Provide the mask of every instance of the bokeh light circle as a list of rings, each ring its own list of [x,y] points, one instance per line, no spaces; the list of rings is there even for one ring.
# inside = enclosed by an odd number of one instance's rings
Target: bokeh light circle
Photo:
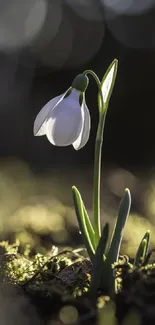
[[[36,37],[42,27],[46,17],[47,7],[46,0],[33,0],[29,1],[21,0],[18,2],[15,0],[1,0],[0,5],[0,48],[4,51],[15,50],[19,48],[27,45],[32,39]]]
[[[102,5],[113,11],[117,14],[136,15],[140,15],[152,9],[155,5],[155,1],[153,0],[101,0]]]
[[[124,14],[116,15],[116,12],[106,7],[105,12],[105,20],[109,30],[110,30],[114,38],[127,47],[137,49],[145,49],[154,48],[155,46],[155,26],[154,11],[152,10],[142,15],[126,15]]]
[[[103,13],[101,9],[102,9],[98,2],[93,0],[65,0],[65,3],[69,5],[75,13],[81,17],[82,18],[86,20],[98,21],[102,21],[103,19]]]
[[[74,306],[68,305],[69,306],[65,306],[61,308],[59,315],[60,319],[62,322],[62,323],[67,325],[74,324],[77,322],[78,318],[78,312],[76,308]]]
[[[53,39],[49,39],[49,42],[43,46],[35,46],[34,48],[35,54],[36,52],[37,57],[43,65],[48,66],[54,68],[59,68],[63,67],[70,56],[72,50],[73,34],[72,27],[68,19],[66,18],[65,20],[62,18],[58,31],[56,35]]]

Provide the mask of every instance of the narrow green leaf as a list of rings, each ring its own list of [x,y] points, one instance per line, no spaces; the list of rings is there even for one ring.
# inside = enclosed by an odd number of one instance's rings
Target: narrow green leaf
[[[124,196],[121,201],[119,207],[118,214],[110,244],[109,249],[107,253],[107,257],[105,263],[104,262],[103,279],[103,283],[104,287],[106,284],[107,291],[107,295],[108,293],[111,297],[113,295],[115,288],[115,283],[113,271],[112,266],[113,263],[118,261],[119,254],[122,237],[125,224],[130,211],[131,201],[130,191],[126,188]]]
[[[95,296],[100,285],[102,276],[103,268],[105,260],[105,251],[108,239],[109,233],[109,225],[110,224],[106,223],[103,229],[102,234],[100,238],[99,243],[97,247],[93,262],[92,270],[91,275],[91,281],[90,294],[91,296]]]
[[[92,245],[95,251],[95,234],[94,230],[90,221],[90,219],[87,212],[84,204],[82,199],[81,199],[82,201],[84,214],[85,220],[86,225],[87,229]]]
[[[131,204],[131,197],[130,192],[127,188],[125,191],[125,193],[120,203],[118,211],[118,215],[116,221],[112,237],[108,253],[107,259],[112,263],[116,262],[118,259],[120,248],[121,243],[123,234],[124,227],[127,220],[128,215],[129,215]]]
[[[137,267],[141,265],[145,260],[146,256],[148,252],[148,248],[150,240],[150,232],[148,229],[147,231],[143,237],[138,248],[134,261],[133,265]]]
[[[101,94],[102,94],[103,101],[104,105],[104,111],[107,109],[108,105],[113,89],[114,86],[117,73],[118,60],[116,59],[115,58],[108,68],[101,81],[101,93],[99,91],[98,98],[98,104],[101,109],[103,105],[102,104]]]
[[[72,189],[74,204],[77,217],[79,225],[80,230],[83,238],[84,244],[88,252],[88,254],[92,262],[93,262],[95,252],[94,245],[94,238],[92,241],[91,238],[93,238],[93,229],[90,222],[89,218],[84,207],[83,202],[81,196],[79,192],[75,186],[73,186]]]

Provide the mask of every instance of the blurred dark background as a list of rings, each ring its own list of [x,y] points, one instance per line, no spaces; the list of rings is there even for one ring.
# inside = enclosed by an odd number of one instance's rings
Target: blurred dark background
[[[28,162],[34,168],[44,169],[54,164],[65,164],[92,164],[93,160],[94,140],[97,122],[96,85],[92,79],[87,94],[87,101],[93,121],[90,141],[85,148],[78,152],[74,151],[72,147],[63,149],[52,147],[45,138],[34,138],[32,132],[34,118],[45,103],[53,97],[65,91],[70,85],[76,74],[81,72],[85,69],[93,69],[101,79],[109,64],[116,57],[119,61],[119,66],[117,80],[111,101],[107,119],[104,147],[104,162],[121,165],[127,167],[131,165],[141,167],[146,165],[151,166],[155,164],[154,136],[155,104],[154,95],[155,85],[154,81],[155,69],[155,1],[133,0],[35,0],[29,1],[1,0],[0,5],[0,125],[0,157],[12,156]]]
[[[91,136],[86,146],[78,152],[71,147],[61,148],[52,146],[45,137],[33,137],[33,124],[35,117],[44,104],[52,98],[64,92],[70,85],[76,75],[86,69],[93,69],[101,79],[112,59],[117,58],[119,62],[117,79],[110,103],[105,130],[103,157],[105,169],[105,188],[108,187],[109,192],[104,191],[104,199],[109,205],[109,197],[111,192],[120,198],[124,187],[131,185],[133,192],[133,211],[146,216],[151,205],[150,216],[154,216],[155,204],[150,205],[150,195],[154,195],[154,185],[153,178],[155,162],[155,84],[154,80],[155,72],[155,0],[19,0],[0,0],[0,173],[1,183],[0,187],[2,195],[1,202],[0,227],[4,229],[4,215],[13,216],[22,207],[28,205],[25,200],[29,199],[28,206],[38,204],[42,194],[44,202],[53,195],[58,196],[63,201],[67,182],[68,190],[65,195],[70,197],[70,187],[74,181],[83,185],[87,205],[91,206],[88,188],[92,191],[92,171],[94,152],[94,142],[98,118],[97,111],[97,91],[95,83],[91,79],[86,95],[86,99],[90,112],[92,120]],[[36,177],[44,177],[44,184],[39,180],[36,187]],[[65,204],[71,205],[71,199],[66,199]],[[31,198],[38,197],[37,203]],[[22,188],[26,189],[22,197]],[[26,216],[31,214],[26,210]]]

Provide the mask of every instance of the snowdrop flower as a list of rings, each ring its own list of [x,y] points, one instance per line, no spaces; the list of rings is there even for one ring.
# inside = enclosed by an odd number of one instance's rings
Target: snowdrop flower
[[[82,148],[87,142],[89,137],[90,131],[90,115],[85,100],[85,91],[88,85],[88,79],[86,75],[80,74],[74,80],[71,87],[63,94],[52,99],[43,107],[37,116],[34,122],[34,127],[33,131],[35,136],[39,136],[46,135],[48,139],[53,145],[60,146],[67,146],[72,144],[75,149],[78,150]]]

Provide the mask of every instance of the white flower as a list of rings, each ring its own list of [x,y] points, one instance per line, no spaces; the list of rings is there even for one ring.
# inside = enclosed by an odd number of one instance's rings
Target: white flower
[[[37,136],[46,135],[48,139],[53,145],[60,146],[67,146],[72,144],[76,150],[81,149],[85,145],[88,140],[90,132],[90,115],[85,100],[84,92],[88,84],[87,76],[82,75],[78,75],[74,80],[71,87],[63,94],[54,98],[47,103],[41,110],[37,116],[34,122],[34,135]]]

